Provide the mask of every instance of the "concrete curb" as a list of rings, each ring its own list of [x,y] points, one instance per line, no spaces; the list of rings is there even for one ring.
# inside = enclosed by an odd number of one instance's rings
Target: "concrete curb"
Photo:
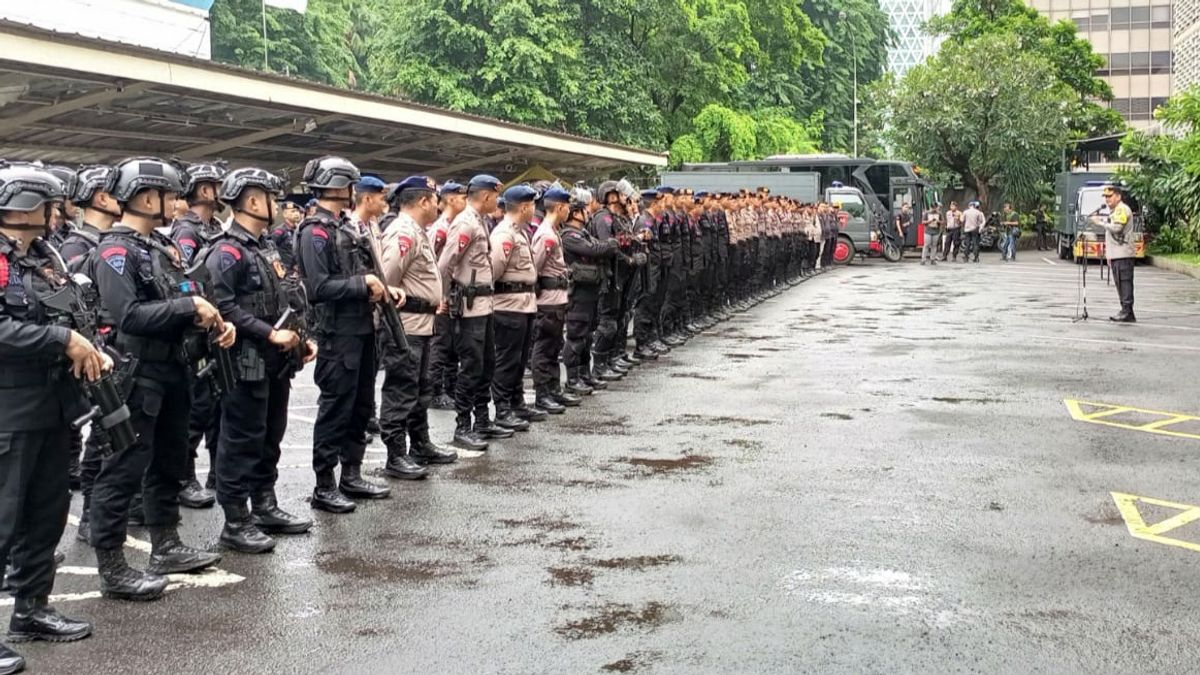
[[[1152,266],[1156,267],[1195,278],[1200,279],[1200,266],[1194,265],[1179,261],[1155,256],[1147,256],[1146,261]]]

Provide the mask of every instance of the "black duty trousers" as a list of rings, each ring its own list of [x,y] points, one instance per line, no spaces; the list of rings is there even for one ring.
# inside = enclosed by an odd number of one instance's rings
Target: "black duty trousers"
[[[55,577],[54,552],[65,528],[70,499],[68,476],[69,431],[64,423],[63,428],[49,430],[0,432],[0,576],[9,565],[7,579],[14,596],[21,599],[45,597],[51,593]]]
[[[560,383],[560,367],[559,360],[564,344],[564,330],[566,318],[566,304],[557,306],[539,306],[535,320],[532,338],[531,368],[534,385],[538,391],[548,387],[554,387]]]
[[[416,436],[428,428],[428,409],[433,396],[433,383],[429,370],[433,349],[434,336],[420,336],[408,335],[409,353],[401,356],[391,345],[385,346],[381,354],[384,375],[380,413],[381,436],[385,446],[404,449],[407,435]]]
[[[376,372],[376,340],[374,334],[360,335],[321,335],[318,339],[318,354],[313,378],[320,391],[318,398],[318,410],[313,432],[313,469],[318,474],[336,469],[339,463],[346,465],[361,465],[364,456],[367,425],[374,412],[374,387]]]

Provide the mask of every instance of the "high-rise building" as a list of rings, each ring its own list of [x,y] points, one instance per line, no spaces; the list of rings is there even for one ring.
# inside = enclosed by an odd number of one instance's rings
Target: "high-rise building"
[[[1179,91],[1200,84],[1200,0],[1175,0],[1174,5],[1173,48],[1174,58],[1173,89]]]
[[[880,0],[880,6],[889,16],[892,29],[896,36],[896,43],[889,49],[888,60],[889,69],[899,77],[904,75],[912,67],[921,63],[936,52],[941,40],[927,33],[924,28],[926,22],[932,17],[949,11],[953,0]]]
[[[1171,0],[1032,0],[1031,6],[1053,21],[1068,20],[1075,23],[1081,36],[1091,42],[1096,51],[1107,61],[1098,73],[1109,83],[1114,93],[1113,108],[1135,127],[1151,126],[1154,109],[1164,103],[1173,92],[1174,46],[1173,23],[1176,3]],[[1196,23],[1196,10],[1192,9],[1189,21]]]

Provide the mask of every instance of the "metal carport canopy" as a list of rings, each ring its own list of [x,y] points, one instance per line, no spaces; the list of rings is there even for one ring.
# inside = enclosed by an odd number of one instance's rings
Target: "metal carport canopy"
[[[418,173],[444,179],[484,172],[510,178],[536,163],[569,178],[585,178],[625,168],[666,166],[666,154],[451,111],[393,98],[343,89],[124,44],[60,33],[0,20],[0,158],[72,164],[108,162],[134,154],[180,157],[189,160],[224,158],[234,166],[252,164],[287,173],[295,181],[307,159],[328,153],[346,156],[365,170],[391,179]]]

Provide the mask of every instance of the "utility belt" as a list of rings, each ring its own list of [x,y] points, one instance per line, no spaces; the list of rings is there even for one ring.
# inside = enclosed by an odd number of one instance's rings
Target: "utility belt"
[[[537,286],[539,290],[567,290],[570,286],[570,279],[566,277],[538,277],[537,282]]]
[[[470,298],[475,297],[486,297],[494,295],[494,288],[490,285],[477,285],[461,284],[456,281],[452,281],[452,289],[457,288],[463,293],[464,297]]]
[[[513,282],[505,282],[501,281],[494,284],[494,293],[500,295],[534,293],[536,290],[536,284]]]
[[[419,298],[408,296],[403,307],[399,308],[400,313],[419,314],[436,314],[438,310],[438,304]]]
[[[131,335],[119,334],[114,343],[118,350],[131,356],[144,363],[182,363],[182,351],[179,343]]]

